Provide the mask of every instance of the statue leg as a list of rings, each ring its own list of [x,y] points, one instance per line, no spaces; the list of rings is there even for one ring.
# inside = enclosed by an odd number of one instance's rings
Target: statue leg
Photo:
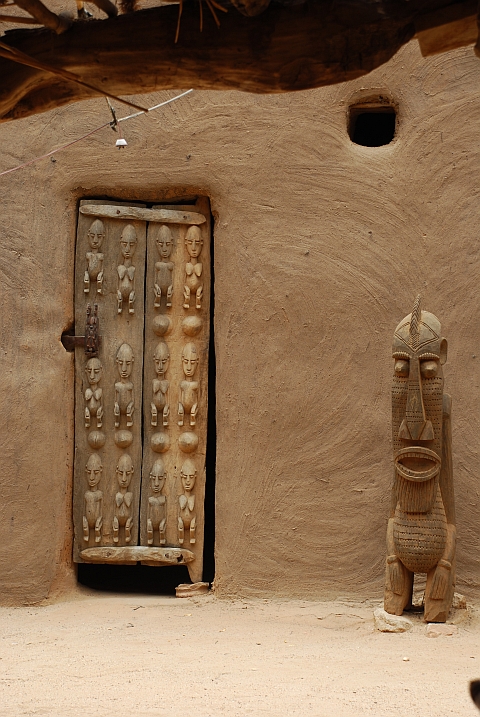
[[[164,517],[160,523],[159,528],[160,545],[165,545],[166,543],[166,537],[165,532],[166,520]]]
[[[90,427],[90,423],[91,417],[88,407],[86,407],[85,410],[85,428],[89,428]]]
[[[84,293],[89,293],[90,289],[90,278],[88,272],[85,272],[84,279]]]
[[[424,618],[425,622],[444,622],[447,620],[453,598],[455,586],[455,561],[453,561],[451,569],[445,573],[445,580],[446,582],[444,595],[442,599],[432,599],[432,585],[437,567],[428,572],[425,593],[425,601]]]
[[[391,565],[387,564],[387,568],[386,583],[384,599],[384,610],[390,614],[401,615],[405,608],[411,604],[413,589],[414,574],[406,568],[400,560],[396,560],[394,569]],[[396,581],[397,585],[392,585],[392,578],[391,571],[393,570],[397,571]]]
[[[201,286],[197,288],[196,295],[196,307],[198,310],[201,309],[201,302],[203,294],[203,287]]]
[[[173,289],[173,285],[170,285],[167,290],[167,297],[166,305],[167,307],[171,307],[172,305],[172,299]]]
[[[118,543],[119,541],[119,523],[118,518],[114,515],[113,522],[113,539],[114,543]]]
[[[157,409],[156,407],[152,402],[151,407],[151,425],[155,427],[157,426]]]
[[[184,541],[184,525],[183,521],[181,517],[179,517],[178,520],[178,537],[180,545],[183,545]]]
[[[128,543],[131,541],[131,531],[133,524],[133,517],[132,519],[131,517],[127,519],[125,526],[125,542]]]
[[[86,516],[83,516],[83,537],[84,541],[88,543],[89,539],[89,529],[88,522]]]
[[[186,286],[184,286],[184,301],[183,308],[188,309],[190,308],[190,288]]]
[[[147,539],[148,545],[153,545],[154,539],[154,534],[153,525],[151,519],[147,519]]]
[[[96,417],[97,419],[97,428],[101,428],[102,426],[103,412],[103,408],[104,407],[100,406],[97,411]]]
[[[96,521],[95,526],[95,543],[99,543],[101,540],[102,535],[100,534],[102,533],[103,519],[101,515]]]
[[[119,314],[122,313],[122,308],[123,300],[122,295],[120,291],[117,291],[117,310]]]
[[[190,525],[190,544],[195,544],[196,540],[196,518],[194,517],[191,522]]]
[[[134,309],[135,293],[136,292],[132,291],[129,296],[129,312],[132,316],[134,313]]]

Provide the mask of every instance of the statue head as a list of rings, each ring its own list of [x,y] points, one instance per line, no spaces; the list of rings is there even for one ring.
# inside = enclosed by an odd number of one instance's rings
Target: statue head
[[[160,341],[157,345],[154,352],[154,356],[153,356],[156,374],[160,377],[164,377],[168,369],[170,357],[169,350],[167,345],[164,341]]]
[[[164,464],[162,459],[158,458],[154,463],[150,472],[151,486],[153,493],[161,493],[164,486],[166,477]]]
[[[90,488],[95,488],[101,480],[103,468],[99,454],[91,454],[87,460],[86,469],[86,473],[88,484]]]
[[[170,256],[172,251],[173,243],[172,233],[168,225],[161,225],[158,232],[156,239],[156,244],[159,255],[162,259],[166,259]]]
[[[124,342],[119,348],[116,355],[116,361],[119,373],[122,378],[128,378],[131,374],[134,360],[133,351],[130,345]]]
[[[443,374],[442,367],[447,357],[447,341],[442,337],[440,321],[434,315],[421,309],[421,297],[417,296],[411,313],[396,326],[393,343],[394,368],[392,402],[393,415],[392,420],[394,453],[397,479],[402,483],[419,485],[437,478],[440,470],[442,450],[443,388]],[[432,483],[429,495],[434,497]]]
[[[181,470],[181,478],[182,484],[184,491],[190,492],[194,489],[197,473],[194,462],[190,459],[187,459],[183,464]]]
[[[120,241],[121,245],[121,250],[122,254],[125,259],[130,259],[134,254],[137,242],[137,238],[135,229],[132,224],[128,224],[123,229]]]
[[[184,347],[182,353],[182,364],[184,373],[187,378],[190,378],[194,376],[199,360],[197,351],[196,347],[193,343],[189,342]]]
[[[92,386],[97,385],[101,379],[103,371],[101,361],[97,358],[90,358],[86,364],[85,370],[87,375],[88,383]]]
[[[185,244],[188,252],[191,258],[196,258],[200,255],[203,245],[203,241],[199,227],[194,225],[195,226],[190,226],[186,233],[185,240]]]
[[[118,483],[121,488],[128,488],[133,475],[134,468],[133,467],[133,463],[131,457],[127,454],[123,454],[119,459],[116,469],[116,475]]]
[[[103,222],[99,219],[95,219],[92,223],[88,232],[88,238],[90,247],[94,250],[99,249],[105,237],[105,230]]]

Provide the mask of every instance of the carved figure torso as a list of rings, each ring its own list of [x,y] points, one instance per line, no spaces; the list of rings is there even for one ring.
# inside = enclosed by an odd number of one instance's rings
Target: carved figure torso
[[[434,506],[427,513],[414,513],[403,511],[398,502],[394,518],[393,529],[395,552],[407,569],[415,573],[426,573],[434,567],[442,557],[445,549],[447,537],[447,522],[440,490],[437,482]]]
[[[188,261],[185,268],[186,274],[186,278],[185,282],[187,287],[189,288],[191,292],[196,292],[201,285],[200,278],[202,274],[202,263],[198,262],[194,264]]]
[[[103,390],[100,387],[93,391],[91,388],[87,388],[85,392],[85,399],[86,405],[90,412],[91,416],[96,416],[97,410],[101,407],[102,403]]]
[[[168,290],[172,285],[173,279],[173,270],[174,266],[173,262],[156,262],[155,265],[156,274],[155,275],[155,282],[164,294],[166,294]]]
[[[184,408],[186,413],[190,413],[192,409],[198,401],[198,391],[199,383],[196,381],[190,381],[184,380],[180,382],[181,396],[181,402]]]
[[[166,497],[162,495],[158,496],[150,496],[148,500],[148,519],[151,520],[153,528],[158,531],[161,522],[165,519],[166,511],[165,509],[166,505]]]
[[[103,270],[104,254],[99,252],[92,251],[86,253],[87,267],[87,271],[89,276],[91,280],[96,281],[99,275]]]
[[[120,293],[123,300],[129,300],[130,294],[134,289],[135,266],[120,265],[117,269],[119,279],[118,286],[118,290]]]
[[[102,510],[103,492],[99,490],[94,491],[85,491],[85,516],[87,520],[87,523],[90,528],[94,528],[96,521],[102,516]]]
[[[152,391],[153,393],[153,403],[158,410],[162,410],[167,404],[167,395],[169,387],[169,381],[157,379],[153,379]]]
[[[125,526],[128,519],[132,517],[132,511],[133,493],[127,492],[124,494],[118,492],[115,497],[115,516],[118,520],[119,526]]]
[[[191,523],[195,517],[195,496],[193,495],[188,496],[184,495],[179,495],[179,504],[180,508],[179,515],[183,522],[185,528],[188,529]]]
[[[127,409],[133,401],[133,383],[129,381],[120,381],[115,383],[116,398],[121,414],[127,414]]]

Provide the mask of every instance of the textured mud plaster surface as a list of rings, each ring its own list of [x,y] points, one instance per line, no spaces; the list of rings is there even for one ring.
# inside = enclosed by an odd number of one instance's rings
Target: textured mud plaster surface
[[[48,160],[2,179],[1,245],[2,357],[0,577],[3,601],[39,601],[57,586],[62,589],[69,574],[73,413],[73,367],[58,338],[73,316],[73,270],[76,200],[84,196],[151,201],[166,199],[169,191],[209,194],[215,216],[215,272],[217,379],[217,486],[216,587],[220,597],[235,594],[321,596],[352,592],[382,595],[385,532],[392,472],[390,433],[391,340],[394,327],[410,309],[417,292],[424,294],[424,307],[440,316],[450,347],[444,385],[453,398],[453,438],[458,524],[458,579],[462,592],[477,592],[480,543],[478,484],[479,414],[479,193],[480,65],[471,48],[423,61],[414,41],[392,61],[368,77],[346,85],[283,96],[260,97],[238,93],[196,92],[154,116],[140,118],[124,126],[129,148],[119,152],[114,148],[115,135],[108,129]],[[1,127],[4,169],[67,141],[105,121],[105,102],[95,100]],[[398,133],[393,144],[378,148],[357,147],[348,140],[346,116],[350,99],[387,91],[398,106]],[[150,105],[172,95],[164,92],[147,98]]]

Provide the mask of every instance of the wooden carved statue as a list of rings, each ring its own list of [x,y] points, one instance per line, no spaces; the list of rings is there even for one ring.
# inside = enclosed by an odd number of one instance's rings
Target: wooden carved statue
[[[130,428],[133,424],[134,400],[134,390],[133,383],[129,380],[133,367],[134,358],[132,349],[129,344],[125,343],[120,346],[117,352],[116,359],[117,366],[120,377],[120,381],[115,383],[115,401],[114,405],[115,427],[120,427],[122,414],[126,416],[126,426]]]
[[[443,392],[443,376],[442,367],[447,357],[447,342],[441,335],[441,324],[434,315],[421,309],[418,296],[411,314],[405,317],[395,329],[393,344],[394,371],[392,398],[392,417],[394,460],[394,480],[391,509],[387,532],[386,584],[384,608],[388,613],[399,615],[411,605],[414,573],[427,574],[424,619],[429,622],[445,622],[452,602],[455,583],[455,547],[456,539],[450,421],[451,397]]]
[[[99,250],[105,237],[105,230],[103,222],[97,218],[91,225],[88,234],[88,239],[91,250],[86,253],[86,268],[84,276],[84,292],[89,294],[91,281],[96,282],[98,294],[102,294],[103,281],[104,275],[103,267],[104,255]]]
[[[179,414],[178,426],[183,426],[185,413],[190,414],[190,425],[195,426],[198,409],[198,391],[199,385],[198,381],[189,380],[194,377],[199,361],[196,346],[192,343],[187,343],[184,347],[182,353],[182,365],[185,379],[180,382],[178,415]]]
[[[98,385],[102,377],[102,364],[98,358],[91,358],[87,361],[85,369],[89,386],[85,391],[85,427],[89,429],[91,422],[91,418],[96,417],[97,428],[102,428],[103,410],[103,390]]]
[[[154,540],[155,532],[158,531],[160,545],[165,545],[166,541],[165,529],[166,525],[166,498],[162,493],[166,478],[165,468],[162,459],[157,459],[154,463],[150,472],[151,488],[152,495],[148,499],[147,522],[147,539],[148,545],[154,545]]]
[[[153,379],[152,388],[151,419],[152,426],[157,426],[158,422],[159,411],[162,417],[163,426],[168,426],[169,408],[168,394],[169,386],[169,382],[165,377],[168,369],[170,357],[169,351],[166,343],[162,341],[157,344],[154,353],[154,358],[155,371],[157,378]]]
[[[195,497],[192,493],[194,489],[197,475],[195,465],[192,460],[187,459],[184,463],[181,469],[181,480],[184,493],[179,497],[178,534],[178,540],[181,546],[184,544],[184,538],[185,530],[189,531],[189,540],[190,544],[195,544],[196,540],[196,526],[195,503]]]
[[[201,282],[202,270],[202,263],[197,260],[201,252],[203,244],[203,240],[201,236],[201,231],[198,226],[190,226],[186,233],[185,241],[185,245],[190,258],[185,267],[186,274],[184,290],[184,309],[190,309],[190,299],[192,292],[195,296],[196,300],[196,308],[201,310],[201,302],[203,294],[203,287]]]
[[[123,259],[123,263],[117,267],[118,278],[117,299],[118,314],[122,313],[124,300],[128,302],[128,308],[129,314],[134,314],[135,288],[135,268],[132,264],[132,258],[136,248],[137,238],[135,229],[130,223],[123,229],[120,242]]]
[[[86,474],[89,488],[84,495],[83,537],[87,544],[90,539],[90,531],[94,530],[95,543],[101,542],[103,519],[102,515],[103,501],[103,492],[97,488],[102,476],[103,467],[100,458],[98,454],[91,454],[88,459],[86,466]]]
[[[119,532],[121,527],[124,527],[125,539],[125,543],[131,542],[131,532],[133,524],[133,493],[128,491],[134,470],[132,459],[129,454],[123,454],[119,460],[116,469],[116,476],[120,490],[116,493],[115,497],[113,527],[113,539],[114,543],[119,543]]]
[[[166,306],[170,308],[172,304],[173,284],[173,271],[174,265],[172,261],[169,261],[173,246],[172,232],[167,225],[161,225],[156,240],[156,247],[161,261],[155,262],[154,305],[156,308],[160,308],[162,296],[166,296]]]

